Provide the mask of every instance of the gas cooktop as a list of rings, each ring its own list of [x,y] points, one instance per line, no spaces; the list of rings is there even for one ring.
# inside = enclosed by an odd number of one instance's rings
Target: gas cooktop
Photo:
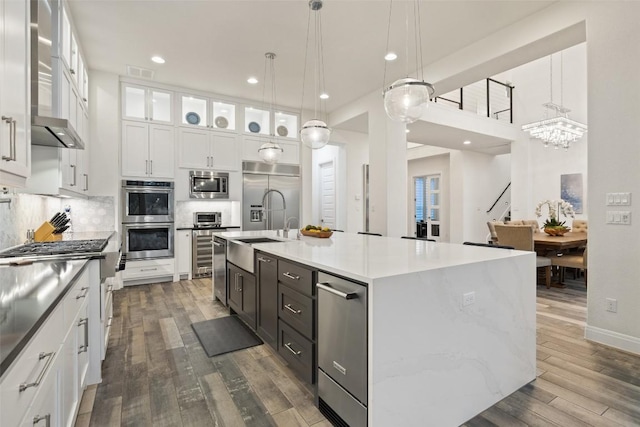
[[[92,239],[88,240],[75,240],[51,242],[41,242],[31,243],[16,247],[0,253],[0,257],[18,257],[31,256],[46,255],[69,254],[78,253],[101,252],[107,245],[109,239]]]

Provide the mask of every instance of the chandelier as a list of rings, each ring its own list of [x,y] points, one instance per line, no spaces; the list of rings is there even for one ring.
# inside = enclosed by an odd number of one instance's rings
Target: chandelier
[[[587,125],[581,123],[568,118],[568,114],[571,110],[563,106],[563,70],[562,51],[561,54],[560,92],[561,96],[560,105],[553,103],[553,63],[551,55],[550,58],[550,102],[543,104],[546,109],[544,118],[539,121],[523,125],[522,130],[529,132],[531,137],[542,140],[545,147],[552,145],[555,149],[563,148],[567,150],[573,142],[578,141],[587,131]]]
[[[267,82],[267,68],[269,69],[271,88],[271,96],[269,108],[269,117],[274,117],[274,106],[276,102],[276,92],[274,60],[276,56],[276,53],[266,52],[265,57],[264,87],[263,90],[263,104],[264,104]],[[270,131],[270,138],[271,140],[261,145],[261,146],[258,150],[259,157],[267,164],[274,164],[278,162],[282,156],[283,150],[277,143],[273,131]]]
[[[422,116],[434,94],[434,86],[424,81],[424,69],[422,57],[422,43],[419,0],[414,0],[413,7],[413,19],[415,46],[416,70],[416,78],[409,77],[409,13],[407,8],[405,12],[405,22],[407,37],[407,42],[405,48],[405,60],[407,76],[394,82],[383,90],[385,112],[393,120],[411,124]],[[393,0],[390,0],[389,21],[387,40],[387,54],[389,51],[389,41]],[[386,85],[386,61],[385,63],[383,86]]]
[[[329,142],[331,130],[323,120],[318,119],[318,99],[321,98],[324,106],[324,100],[329,98],[324,89],[324,69],[322,37],[321,11],[323,4],[323,0],[310,0],[307,32],[307,39],[305,49],[305,59],[303,75],[302,102],[304,102],[304,92],[305,84],[311,20],[311,12],[314,11],[314,43],[313,48],[314,52],[314,116],[315,118],[304,123],[301,128],[300,135],[302,142],[311,149],[318,149],[323,147]]]

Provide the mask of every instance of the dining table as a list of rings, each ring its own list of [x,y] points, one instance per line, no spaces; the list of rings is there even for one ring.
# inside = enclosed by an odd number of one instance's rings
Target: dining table
[[[568,232],[561,236],[551,236],[543,232],[538,233],[534,233],[533,237],[534,241],[534,250],[539,254],[543,255],[548,252],[551,251],[561,252],[570,249],[583,247],[587,245],[587,232]]]

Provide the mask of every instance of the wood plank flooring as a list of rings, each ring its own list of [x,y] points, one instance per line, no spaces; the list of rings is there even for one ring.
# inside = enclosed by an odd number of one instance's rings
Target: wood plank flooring
[[[191,328],[190,323],[228,315],[228,310],[218,303],[211,303],[211,279],[130,287],[114,292],[114,319],[106,358],[103,364],[103,382],[86,390],[75,426],[273,426],[330,427],[329,423],[314,406],[312,393],[288,368],[285,363],[270,347],[263,345],[212,358],[207,357]],[[464,426],[640,426],[640,357],[586,341],[583,337],[586,314],[586,294],[583,281],[575,280],[565,289],[538,288],[537,309],[537,356],[538,378],[469,421]]]

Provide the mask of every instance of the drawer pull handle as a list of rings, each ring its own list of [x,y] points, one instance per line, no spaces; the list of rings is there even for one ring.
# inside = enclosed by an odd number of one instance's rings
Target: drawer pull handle
[[[222,247],[223,245],[224,244],[220,243],[214,241],[213,244],[214,246],[218,247]]]
[[[40,421],[45,420],[45,425],[46,427],[50,427],[50,414],[49,414],[42,416],[36,415],[33,419],[33,425],[35,425],[39,423]]]
[[[287,304],[283,307],[288,310],[292,313],[297,315],[301,314],[301,310],[297,310],[293,308],[292,308],[291,304]]]
[[[317,282],[316,287],[325,291],[348,300],[350,299],[354,299],[358,298],[357,293],[353,292],[348,293],[340,291],[332,287],[331,287],[329,283],[318,283]]]
[[[31,387],[35,387],[39,386],[45,374],[53,359],[55,352],[51,352],[47,353],[41,352],[39,355],[38,360],[41,360],[45,358],[49,358],[48,359],[43,368],[34,382],[30,383],[23,383],[19,385],[19,392],[22,392]]]
[[[295,280],[299,280],[300,278],[300,276],[294,275],[288,272],[286,272],[282,274],[284,276],[291,279]]]
[[[80,290],[85,292],[76,296],[76,299],[85,298],[87,295],[89,287],[82,287]]]
[[[153,268],[142,268],[140,269],[141,273],[143,271],[155,271],[159,269],[156,267]]]
[[[111,327],[113,319],[113,316],[111,316],[108,318],[108,322],[106,326],[107,328]]]
[[[113,292],[113,289],[114,285],[112,284],[108,286],[106,292],[108,293]]]
[[[88,329],[88,318],[81,318],[78,323],[78,327],[83,326],[84,326],[84,345],[79,346],[79,349],[78,354],[89,351],[88,350],[89,339],[88,334],[89,336]]]
[[[301,355],[301,351],[297,351],[295,350],[291,347],[291,343],[286,343],[285,346],[290,352],[297,356],[299,356]]]
[[[272,262],[271,261],[271,259],[269,259],[262,257],[258,257],[258,261],[268,263]]]

